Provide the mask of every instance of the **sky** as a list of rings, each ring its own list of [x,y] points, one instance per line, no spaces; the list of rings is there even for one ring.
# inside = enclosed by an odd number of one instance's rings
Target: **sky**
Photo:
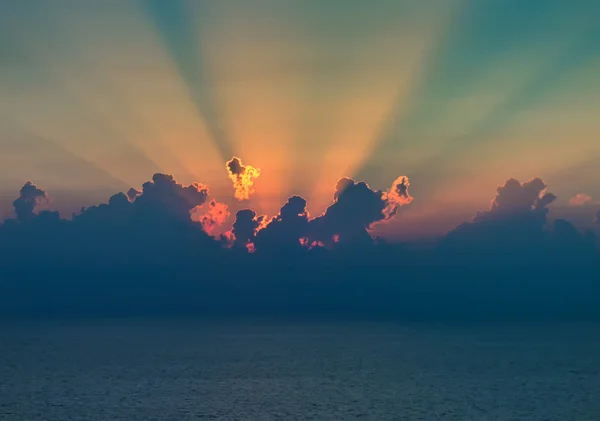
[[[248,206],[272,217],[294,193],[307,199],[310,215],[319,215],[330,205],[337,181],[344,176],[366,181],[372,188],[386,190],[400,176],[409,176],[413,200],[380,234],[395,238],[441,234],[489,206],[494,190],[512,176],[524,182],[540,176],[557,197],[550,211],[586,223],[588,211],[600,201],[600,118],[600,24],[600,2],[585,0],[373,0],[255,0],[107,0],[103,1],[79,0],[0,0],[0,212],[8,216],[20,188],[29,180],[49,193],[52,207],[67,215],[83,207],[107,201],[114,192],[138,189],[157,172],[171,174],[184,185],[196,182],[209,186],[211,196],[234,211]],[[234,156],[260,171],[250,199],[238,202],[225,164]]]

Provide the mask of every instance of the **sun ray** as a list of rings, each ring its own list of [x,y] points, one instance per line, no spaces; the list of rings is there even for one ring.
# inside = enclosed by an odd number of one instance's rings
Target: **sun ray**
[[[213,78],[209,67],[204,61],[205,55],[202,50],[197,31],[202,30],[209,21],[211,17],[209,3],[201,1],[191,2],[183,0],[142,0],[145,8],[158,31],[189,92],[190,97],[195,105],[200,117],[204,120],[209,136],[219,151],[222,161],[229,159],[235,152],[228,133],[221,120],[221,115],[215,102]]]
[[[540,86],[547,88],[552,86],[551,80],[562,76],[560,68],[568,67],[561,64],[579,48],[574,48],[589,31],[591,20],[585,17],[585,10],[577,10],[565,18],[556,7],[544,7],[540,5],[529,7],[517,14],[517,5],[504,15],[493,14],[488,4],[470,4],[451,27],[450,33],[429,67],[416,102],[404,120],[392,126],[359,174],[370,171],[369,163],[385,161],[385,156],[402,156],[406,162],[419,162],[436,153],[442,148],[455,149],[461,144],[467,144],[482,137],[485,132],[504,124],[520,111],[524,101],[532,102]],[[505,37],[498,37],[495,27],[511,22],[513,31]],[[550,32],[557,41],[552,43],[539,35]],[[525,31],[532,32],[533,36],[522,38],[518,35]],[[554,73],[549,79],[542,76]]]
[[[179,77],[152,28],[138,9],[125,7],[119,3],[119,9],[107,8],[100,10],[71,10],[79,18],[73,21],[62,16],[50,7],[45,16],[44,25],[39,26],[38,31],[52,32],[52,38],[61,40],[50,45],[34,42],[39,36],[20,33],[19,39],[27,43],[31,58],[53,85],[52,99],[63,98],[51,108],[44,100],[45,95],[38,91],[14,93],[16,106],[13,111],[22,103],[23,114],[27,108],[27,124],[42,128],[45,135],[52,135],[67,148],[78,151],[100,165],[119,166],[121,171],[131,165],[122,166],[122,162],[114,159],[122,153],[133,156],[123,148],[127,143],[155,163],[134,169],[135,177],[128,176],[132,183],[139,184],[156,171],[173,172],[179,179],[188,180],[214,172],[218,160],[213,159],[214,149],[206,139],[205,129],[193,112],[193,106]],[[108,17],[113,23],[113,31],[107,33],[100,30]],[[96,139],[91,147],[83,138]],[[127,39],[127,43],[119,43],[119,39]],[[199,158],[206,162],[199,166]]]
[[[472,173],[477,167],[480,172],[490,172],[496,165],[507,174],[509,169],[532,168],[540,164],[539,171],[545,174],[553,168],[559,168],[569,162],[575,162],[600,151],[596,138],[600,129],[600,125],[595,117],[600,110],[597,104],[600,93],[592,82],[600,67],[600,62],[596,62],[577,70],[569,77],[563,80],[563,86],[568,87],[561,90],[560,85],[554,86],[554,93],[546,96],[544,102],[527,110],[523,109],[516,115],[511,115],[511,124],[489,127],[473,134],[479,141],[468,144],[464,138],[456,145],[439,150],[426,159],[413,163],[411,175],[422,179],[433,180],[445,172],[444,178],[455,169]],[[476,158],[477,154],[481,154],[485,152],[490,158],[483,160]],[[575,136],[579,139],[576,144],[564,141]],[[582,86],[581,90],[572,91],[577,85]],[[466,149],[458,145],[469,145]]]
[[[433,13],[426,7],[407,13],[403,21],[390,28],[381,28],[381,38],[374,37],[370,46],[364,46],[359,50],[369,53],[359,57],[355,57],[351,73],[353,80],[350,86],[345,86],[346,94],[327,115],[332,123],[326,139],[322,139],[323,149],[322,156],[319,160],[321,167],[314,177],[309,197],[313,208],[320,209],[326,206],[331,185],[342,176],[355,174],[377,145],[378,140],[392,120],[399,119],[406,110],[427,58],[439,41],[447,21],[451,19],[453,8],[448,1]]]
[[[277,212],[284,194],[291,157],[290,145],[295,134],[305,83],[304,68],[308,50],[304,44],[298,40],[296,32],[293,27],[293,16],[277,8],[277,3],[261,1],[275,8],[268,15],[262,14],[256,4],[247,2],[219,3],[214,12],[221,24],[210,29],[198,28],[198,38],[204,42],[201,49],[218,88],[215,93],[226,130],[230,135],[238,156],[245,162],[260,169],[262,174],[256,185],[256,195],[251,202],[273,214]],[[278,13],[283,13],[280,19],[272,19]]]
[[[511,177],[529,179],[537,176],[554,181],[553,186],[565,190],[573,182],[569,179],[558,180],[551,178],[556,170],[578,164],[594,156],[600,156],[600,146],[597,141],[597,135],[600,131],[600,124],[595,117],[599,111],[597,106],[590,109],[588,101],[584,101],[578,106],[570,102],[568,109],[548,105],[546,108],[533,111],[518,124],[504,129],[489,137],[486,142],[479,143],[462,152],[428,167],[424,167],[410,176],[420,181],[420,185],[413,188],[415,195],[421,195],[429,200],[443,200],[464,203],[473,203],[496,184]],[[578,140],[577,144],[564,141],[575,136]],[[482,154],[487,157],[481,160]]]
[[[78,155],[64,149],[58,143],[30,132],[15,122],[0,117],[0,136],[2,143],[3,153],[0,160],[0,173],[5,177],[16,178],[23,182],[29,179],[42,180],[52,186],[64,186],[76,189],[101,189],[107,187],[123,189],[128,188],[128,184],[123,180],[117,177]],[[66,173],[61,170],[69,167],[73,172]]]

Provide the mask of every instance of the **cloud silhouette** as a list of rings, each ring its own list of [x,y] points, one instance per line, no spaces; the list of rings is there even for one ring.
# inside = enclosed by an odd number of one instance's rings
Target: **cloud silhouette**
[[[541,231],[546,223],[547,214],[549,210],[547,206],[556,200],[556,196],[551,193],[546,193],[546,186],[541,179],[536,178],[521,184],[518,180],[510,178],[503,186],[498,187],[496,197],[492,200],[491,207],[488,211],[478,212],[471,224],[464,224],[454,231],[466,230],[478,224],[483,229],[504,231],[504,233],[497,233],[501,236],[514,235]]]
[[[234,239],[234,246],[243,248],[254,247],[254,241],[256,233],[263,223],[265,218],[264,216],[258,216],[254,210],[248,209],[244,209],[237,212],[235,222],[233,223],[232,232]]]
[[[182,185],[167,174],[156,174],[140,190],[114,194],[106,203],[84,209],[69,220],[61,219],[56,212],[36,212],[36,206],[48,197],[42,190],[28,182],[18,195],[18,219],[8,219],[0,227],[0,253],[4,259],[0,269],[0,311],[45,314],[59,311],[157,315],[166,313],[237,315],[312,315],[316,314],[375,315],[421,314],[429,317],[444,309],[452,315],[469,309],[481,315],[491,308],[500,315],[519,307],[528,315],[532,308],[577,311],[584,308],[598,312],[593,274],[600,270],[597,243],[593,234],[580,232],[564,218],[548,224],[548,207],[555,199],[539,178],[523,184],[511,179],[499,188],[489,208],[441,239],[439,248],[373,241],[368,229],[397,215],[401,206],[411,202],[408,179],[400,176],[387,191],[372,190],[366,183],[344,178],[337,183],[331,206],[319,217],[310,219],[305,198],[292,196],[270,220],[251,209],[238,210],[231,230],[215,239],[216,228],[223,226],[228,210],[225,205],[208,199],[209,189],[201,184]],[[577,293],[577,300],[565,307],[564,296]],[[550,296],[554,307],[538,304]]]
[[[264,228],[258,230],[253,242],[257,250],[268,250],[279,253],[302,247],[300,239],[306,237],[309,224],[309,215],[306,208],[307,204],[306,200],[298,196],[292,196],[281,209],[278,215],[274,217],[265,224]]]
[[[134,202],[136,198],[140,196],[142,193],[142,192],[136,189],[132,188],[130,188],[127,193],[127,196],[130,202]]]
[[[545,193],[546,186],[540,178],[535,178],[522,184],[517,180],[511,178],[502,186],[497,189],[497,194],[492,203],[490,211],[482,213],[477,217],[484,218],[487,216],[502,216],[527,212],[537,212],[547,214],[547,206],[557,199],[552,193]]]
[[[177,182],[171,175],[156,173],[149,182],[143,184],[141,192],[132,189],[126,193],[117,193],[109,198],[108,203],[84,208],[78,213],[73,215],[72,221],[63,221],[59,227],[51,224],[40,226],[42,221],[38,218],[31,221],[29,232],[16,233],[12,236],[33,236],[33,229],[52,233],[57,242],[46,254],[45,259],[56,255],[71,256],[79,265],[83,262],[96,262],[104,264],[126,264],[129,260],[133,260],[142,267],[150,262],[169,264],[181,260],[190,255],[214,253],[220,246],[219,242],[207,234],[200,223],[191,220],[189,212],[206,203],[209,188],[196,182],[186,186]]]
[[[248,165],[244,165],[240,159],[234,156],[231,160],[226,163],[226,167],[230,178],[232,180],[235,193],[235,198],[240,201],[249,199],[254,192],[254,180],[260,176],[260,169]]]
[[[310,221],[309,225],[308,244],[321,243],[330,247],[337,243],[344,244],[369,244],[373,242],[367,230],[374,224],[391,219],[396,215],[400,207],[410,203],[413,199],[408,192],[410,183],[407,177],[403,176],[396,179],[390,189],[386,192],[371,189],[366,182],[357,182],[349,178],[341,178],[336,185],[334,195],[334,203],[328,207],[324,214]]]
[[[110,197],[107,204],[102,204],[82,209],[80,213],[73,216],[73,221],[80,226],[88,225],[91,227],[96,227],[100,229],[105,229],[110,225],[117,223],[126,223],[133,215],[133,205],[128,196],[123,193],[118,193]]]
[[[462,224],[445,236],[440,244],[440,250],[467,265],[478,264],[490,265],[497,260],[501,260],[507,265],[533,266],[549,259],[566,265],[587,260],[595,251],[595,239],[592,233],[580,233],[572,223],[563,219],[558,219],[549,228],[547,217],[549,205],[557,199],[555,195],[546,192],[546,186],[541,179],[535,178],[523,184],[514,179],[510,179],[502,186],[497,189],[497,194],[488,211],[477,213],[473,221]]]
[[[36,209],[40,204],[49,202],[46,192],[36,187],[32,182],[28,181],[24,185],[20,190],[18,198],[13,203],[16,216],[18,221],[26,221],[32,218]]]
[[[82,209],[80,213],[73,216],[74,229],[80,237],[85,235],[89,236],[91,241],[100,237],[105,241],[126,241],[122,238],[125,234],[132,243],[132,247],[138,247],[145,249],[152,246],[152,240],[158,243],[158,239],[175,238],[176,230],[202,231],[200,223],[195,227],[189,213],[206,202],[209,192],[207,187],[198,183],[193,183],[187,186],[176,182],[170,174],[155,173],[150,181],[144,183],[141,192],[131,188],[126,194],[118,193],[110,197],[107,204],[102,204]],[[135,235],[140,239],[155,236],[145,243],[135,244]],[[182,234],[182,243],[186,242],[185,234]],[[157,248],[163,247],[162,243]]]
[[[151,181],[144,183],[142,187],[142,192],[134,201],[134,207],[140,211],[157,212],[161,214],[168,214],[173,215],[182,220],[189,220],[190,210],[205,203],[208,197],[208,187],[198,183],[193,183],[187,186],[177,183],[174,179],[172,175],[167,174],[155,173]]]

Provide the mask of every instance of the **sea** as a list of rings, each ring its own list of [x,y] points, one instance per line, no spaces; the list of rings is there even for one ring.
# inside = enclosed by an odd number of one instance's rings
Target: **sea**
[[[600,421],[600,324],[576,322],[484,323],[363,322],[173,319],[110,319],[102,320],[0,321],[0,421],[192,420],[315,420],[382,420],[565,421]]]

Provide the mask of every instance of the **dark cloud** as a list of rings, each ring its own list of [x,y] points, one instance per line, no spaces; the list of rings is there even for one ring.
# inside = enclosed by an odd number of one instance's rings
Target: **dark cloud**
[[[19,196],[13,203],[16,216],[18,221],[25,221],[29,220],[34,216],[34,212],[38,206],[42,203],[48,202],[48,197],[45,191],[38,188],[32,183],[29,180],[20,190]]]
[[[440,245],[396,244],[371,239],[369,228],[397,215],[401,206],[411,202],[408,178],[399,177],[388,191],[372,190],[366,183],[344,178],[337,183],[332,204],[323,215],[310,220],[305,199],[293,195],[270,220],[250,209],[238,210],[232,229],[217,239],[213,229],[226,219],[227,208],[214,200],[208,201],[208,188],[200,184],[182,185],[166,174],[157,174],[138,191],[115,194],[104,204],[83,209],[70,220],[62,219],[56,212],[36,212],[36,205],[47,198],[41,189],[27,183],[16,202],[21,210],[17,219],[6,220],[0,227],[0,254],[4,259],[0,269],[0,312],[87,312],[158,315],[167,313],[237,315],[410,315],[455,314],[470,310],[479,315],[492,310],[502,314],[520,308],[525,314],[533,308],[555,311],[599,308],[592,301],[598,291],[593,281],[600,259],[593,234],[579,232],[568,220],[560,219],[551,224],[547,220],[548,206],[555,198],[539,178],[523,184],[511,179],[499,189],[489,209],[440,240]],[[567,294],[578,294],[569,305],[564,305]]]
[[[134,207],[141,211],[155,212],[174,216],[182,220],[188,220],[191,210],[198,206],[204,204],[208,197],[208,188],[202,184],[196,183],[187,186],[177,183],[171,175],[158,173],[153,176],[152,181],[145,182],[142,187],[142,193],[134,200]]]
[[[245,169],[245,168],[242,164],[240,159],[234,156],[231,160],[226,163],[227,168],[230,174],[235,175],[240,175],[244,173]]]
[[[365,182],[357,182],[348,178],[343,178],[339,180],[335,188],[334,197],[334,203],[328,208],[324,214],[310,221],[309,232],[309,243],[320,242],[327,246],[331,246],[338,241],[342,244],[367,244],[373,242],[367,230],[374,224],[388,220],[396,215],[401,207],[411,202],[412,198],[408,191],[410,183],[407,177],[402,176],[395,180],[391,188],[386,192],[371,189]]]
[[[574,245],[583,240],[584,237],[582,235],[572,223],[566,220],[562,219],[558,219],[554,222],[553,227],[552,234],[555,240],[558,240],[558,245],[567,244]]]
[[[473,221],[462,225],[452,232],[450,237],[460,234],[466,234],[472,232],[475,237],[482,239],[496,231],[500,239],[508,235],[522,234],[527,237],[526,233],[536,233],[541,231],[546,223],[548,210],[547,206],[557,198],[551,193],[545,193],[546,186],[541,179],[535,178],[528,182],[522,183],[515,179],[510,179],[502,186],[497,188],[497,194],[491,203],[491,207],[488,211],[478,212]],[[489,241],[494,241],[494,238],[488,238]]]
[[[117,193],[109,198],[108,203],[81,209],[80,213],[74,215],[73,220],[80,225],[85,225],[96,226],[99,228],[107,228],[107,225],[113,224],[119,221],[125,222],[132,217],[133,210],[133,206],[128,197],[128,196],[123,193]]]
[[[306,200],[298,196],[292,196],[281,209],[278,215],[271,219],[264,228],[259,230],[256,235],[254,242],[256,249],[261,251],[266,250],[279,253],[302,247],[300,239],[306,237],[309,223]]]
[[[535,178],[528,182],[522,183],[515,179],[509,179],[503,186],[498,187],[496,197],[492,200],[491,207],[488,211],[478,212],[473,222],[487,229],[497,229],[505,233],[498,233],[502,236],[507,235],[517,235],[541,231],[547,222],[548,206],[557,199],[552,193],[546,193],[546,186],[541,179]]]
[[[549,210],[548,206],[556,200],[556,196],[546,192],[546,186],[541,179],[535,178],[529,182],[521,183],[514,179],[510,179],[502,186],[497,189],[497,194],[492,202],[490,210],[478,213],[472,222],[462,224],[447,235],[441,243],[441,249],[454,255],[464,263],[471,264],[490,264],[494,261],[502,261],[506,264],[534,265],[544,259],[557,259],[564,262],[572,262],[586,259],[595,248],[595,240],[590,233],[580,233],[572,223],[563,219],[558,219],[549,227],[547,216]]]
[[[107,203],[84,208],[69,221],[60,219],[58,213],[41,212],[38,216],[33,213],[35,206],[47,197],[44,192],[29,183],[25,185],[15,204],[21,224],[4,224],[0,229],[0,247],[6,256],[10,256],[15,262],[43,246],[44,252],[39,252],[38,260],[53,263],[70,258],[73,265],[90,264],[112,265],[134,261],[142,267],[146,265],[180,261],[191,255],[215,253],[222,245],[204,231],[201,224],[190,220],[190,211],[207,202],[208,189],[200,184],[183,185],[175,181],[171,175],[156,173],[150,182],[144,183],[141,192],[118,193],[110,197]]]
[[[136,201],[135,200],[136,198],[140,196],[142,192],[136,189],[132,188],[130,188],[127,193],[127,196],[130,202]]]
[[[348,178],[342,178],[336,185],[334,196],[334,202],[323,215],[316,218],[310,222],[310,228],[309,241],[320,241],[327,246],[331,246],[333,242],[333,236],[337,234],[342,242],[365,242],[370,240],[367,230],[374,222],[385,220],[384,210],[386,206],[383,191],[371,190],[365,182],[356,182]]]
[[[254,192],[254,180],[260,176],[260,169],[248,165],[244,165],[240,159],[234,156],[231,160],[226,163],[226,167],[230,178],[232,180],[235,191],[235,198],[240,201],[249,199]]]
[[[169,221],[179,221],[185,223],[190,223],[190,212],[205,203],[208,197],[208,188],[198,183],[193,183],[187,186],[177,183],[171,175],[158,173],[153,176],[152,180],[143,184],[141,191],[130,189],[127,194],[118,193],[110,197],[108,203],[90,207],[75,215],[73,220],[83,228],[88,229],[102,228],[104,223],[106,230],[110,224],[117,224],[120,230],[122,224],[134,225],[143,222],[154,228]],[[113,225],[112,229],[116,229]]]
[[[535,178],[530,181],[522,184],[517,179],[510,179],[502,186],[497,189],[497,194],[492,203],[490,211],[479,215],[480,219],[490,215],[495,216],[502,216],[527,212],[537,212],[547,214],[547,206],[553,202],[556,198],[552,193],[545,193],[546,186],[540,178]]]
[[[549,246],[547,250],[543,250],[544,255],[549,258],[562,261],[563,264],[576,265],[585,265],[585,262],[592,261],[597,257],[598,253],[595,234],[591,231],[580,232],[571,222],[563,219],[558,219],[554,222],[552,231],[548,234],[549,240]]]
[[[253,247],[253,245],[256,233],[263,223],[265,218],[256,214],[256,212],[250,209],[244,209],[237,212],[235,221],[232,228],[232,233],[234,237],[234,245],[238,247]],[[252,244],[252,246],[248,245]]]

